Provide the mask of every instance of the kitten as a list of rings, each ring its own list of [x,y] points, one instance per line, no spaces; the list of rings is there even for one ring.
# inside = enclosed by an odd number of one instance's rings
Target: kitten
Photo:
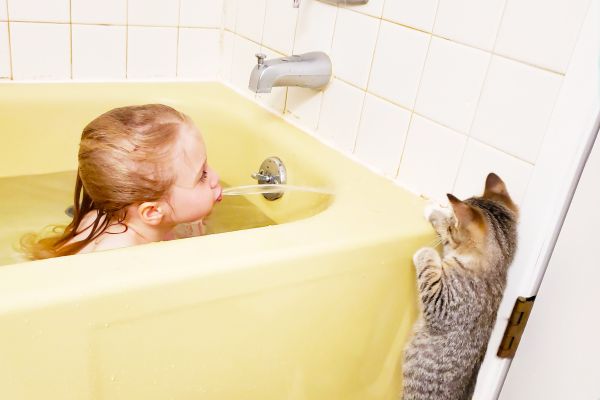
[[[434,248],[423,247],[413,257],[416,270],[418,290],[422,313],[415,325],[414,335],[406,348],[403,367],[403,399],[452,400],[470,399],[473,393],[478,372],[484,357],[506,284],[507,271],[516,251],[518,209],[511,199],[502,180],[491,172],[486,179],[484,195],[462,201],[448,193],[452,210],[434,209],[426,210],[426,216],[439,236],[443,247],[442,258]]]

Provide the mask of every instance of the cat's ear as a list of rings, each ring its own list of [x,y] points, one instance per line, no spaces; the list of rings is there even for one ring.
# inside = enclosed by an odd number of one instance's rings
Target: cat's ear
[[[494,173],[489,173],[486,179],[484,194],[484,197],[492,197],[495,195],[500,195],[510,197],[506,188],[506,186],[499,176]]]
[[[458,222],[460,226],[466,226],[475,220],[478,216],[475,210],[468,204],[460,200],[451,194],[446,194],[454,211],[454,213]]]

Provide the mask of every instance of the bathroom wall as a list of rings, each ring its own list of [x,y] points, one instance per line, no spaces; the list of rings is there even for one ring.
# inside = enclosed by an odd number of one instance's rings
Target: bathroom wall
[[[223,0],[4,0],[0,0],[0,79],[27,80],[61,80],[184,79],[216,79],[220,62],[220,28],[222,24]]]
[[[225,0],[225,27],[222,77],[240,90],[344,152],[416,192],[442,200],[448,191],[463,197],[480,192],[487,172],[495,171],[504,179],[518,203],[524,197],[560,87],[590,0],[485,0],[371,0],[365,6],[339,7],[312,0],[301,0],[299,10],[292,7],[293,0]],[[332,57],[334,78],[326,91],[297,88],[275,88],[271,94],[256,95],[247,90],[249,74],[256,61],[254,54],[260,51],[271,57],[322,50]]]

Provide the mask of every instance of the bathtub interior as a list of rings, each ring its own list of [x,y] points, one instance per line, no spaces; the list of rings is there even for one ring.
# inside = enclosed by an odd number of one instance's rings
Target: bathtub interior
[[[275,147],[278,119],[265,112],[257,114],[254,105],[220,86],[212,84],[196,85],[197,91],[183,89],[184,85],[164,86],[159,90],[146,89],[141,83],[129,96],[121,90],[111,91],[100,84],[50,85],[40,92],[40,85],[20,85],[9,102],[3,102],[0,112],[0,127],[5,145],[0,152],[0,198],[4,199],[0,207],[0,265],[21,261],[18,249],[19,237],[28,232],[38,232],[53,225],[66,225],[70,220],[63,211],[73,202],[77,148],[81,130],[92,119],[113,107],[154,102],[168,104],[189,115],[201,131],[207,145],[209,162],[219,174],[224,187],[254,184],[251,174],[257,172],[262,160],[270,156],[278,156],[284,161],[288,175],[288,184],[333,189],[333,185],[293,149],[279,144]],[[212,234],[286,223],[315,215],[327,208],[333,199],[332,195],[299,191],[286,193],[279,199],[270,202],[260,195],[226,196],[207,219],[207,233]],[[102,102],[85,96],[86,90],[101,91],[103,96]]]

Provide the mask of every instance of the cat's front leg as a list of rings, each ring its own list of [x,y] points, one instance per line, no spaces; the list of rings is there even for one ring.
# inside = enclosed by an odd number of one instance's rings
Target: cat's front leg
[[[429,303],[435,298],[439,298],[442,283],[442,261],[439,254],[435,249],[428,247],[424,247],[417,251],[413,256],[413,260],[416,270],[419,295],[424,308],[425,316],[428,317],[429,311]]]

